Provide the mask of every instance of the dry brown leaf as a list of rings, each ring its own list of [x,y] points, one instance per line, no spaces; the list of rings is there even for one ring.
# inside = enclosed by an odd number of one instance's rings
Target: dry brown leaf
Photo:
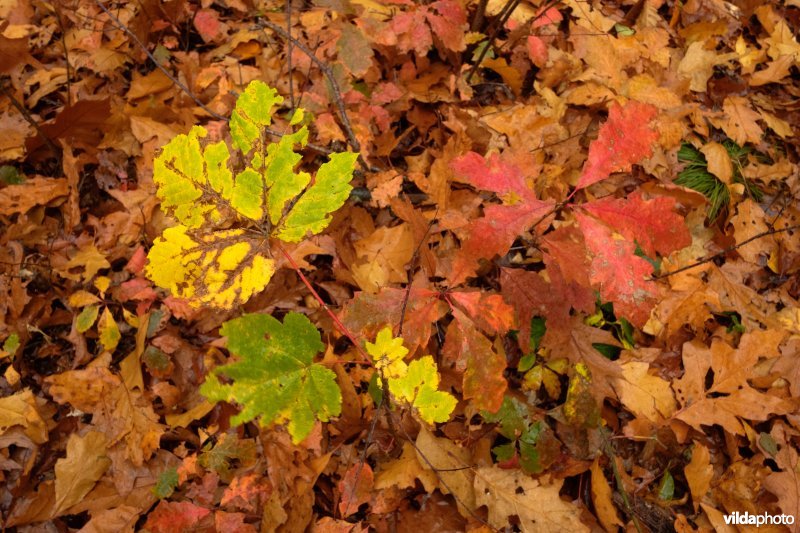
[[[705,157],[708,165],[708,171],[727,185],[731,185],[731,181],[733,176],[733,167],[731,159],[726,149],[722,144],[715,142],[708,142],[699,149]]]
[[[435,437],[423,426],[420,431],[416,441],[418,459],[423,468],[436,471],[440,481],[438,487],[445,494],[451,493],[456,497],[460,513],[465,517],[470,516],[475,509],[476,503],[476,494],[473,482],[475,477],[470,467],[472,463],[469,451],[458,446],[449,439]]]
[[[710,454],[708,448],[696,441],[692,447],[692,454],[690,463],[683,469],[691,492],[693,505],[696,511],[701,503],[704,501],[714,475],[713,468],[710,463]]]
[[[58,516],[63,511],[82,500],[89,493],[111,464],[111,460],[107,455],[108,440],[104,434],[94,431],[90,431],[81,437],[75,433],[71,434],[67,443],[66,458],[57,460],[55,467],[55,504],[52,516]]]
[[[26,180],[24,184],[10,185],[0,190],[0,215],[8,216],[19,213],[25,213],[34,206],[45,205],[54,200],[68,195],[69,191],[67,178],[47,178],[40,175]]]
[[[580,508],[561,499],[559,493],[563,482],[556,482],[547,486],[518,470],[501,469],[495,466],[479,468],[475,472],[475,496],[477,505],[486,505],[488,509],[488,521],[492,526],[502,530],[511,525],[510,517],[518,517],[520,530],[524,533],[544,533],[569,531],[577,533],[590,530],[580,519]]]
[[[375,489],[384,489],[393,486],[401,489],[414,487],[418,478],[427,492],[431,492],[440,485],[436,473],[421,464],[412,443],[404,442],[401,456],[381,466],[375,475]]]
[[[25,389],[20,392],[0,399],[0,435],[4,434],[11,428],[15,426],[21,426],[28,437],[36,444],[43,444],[48,441],[48,435],[47,424],[42,418],[37,409],[35,397],[30,389]]]
[[[612,498],[612,491],[600,465],[598,456],[593,463],[591,469],[591,482],[592,502],[595,508],[598,518],[604,529],[610,533],[618,531],[618,528],[624,525],[620,519]]]
[[[677,407],[669,382],[659,377],[649,373],[649,363],[632,361],[621,364],[623,377],[614,379],[614,386],[623,405],[637,416],[642,416],[654,423],[658,423],[672,416]]]

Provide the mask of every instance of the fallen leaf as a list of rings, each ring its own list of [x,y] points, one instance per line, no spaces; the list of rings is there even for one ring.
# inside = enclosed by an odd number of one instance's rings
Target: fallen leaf
[[[82,436],[72,433],[67,441],[66,458],[56,461],[55,470],[55,504],[52,516],[57,516],[70,507],[84,498],[111,465],[111,460],[107,455],[108,440],[104,434],[94,431],[90,431]]]
[[[589,531],[588,527],[580,521],[580,508],[561,499],[559,493],[563,482],[557,482],[549,485],[545,485],[518,470],[506,470],[495,467],[479,467],[475,472],[475,496],[477,505],[486,505],[488,509],[488,521],[492,526],[501,530],[510,527],[512,517],[517,517],[521,531],[528,533],[540,533],[560,531],[582,532]]]

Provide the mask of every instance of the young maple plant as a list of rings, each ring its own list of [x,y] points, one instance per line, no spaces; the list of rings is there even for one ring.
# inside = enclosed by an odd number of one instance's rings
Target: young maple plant
[[[229,310],[265,288],[276,269],[269,244],[272,239],[292,243],[323,230],[331,220],[330,214],[341,207],[347,199],[357,153],[335,153],[319,169],[312,183],[309,173],[294,171],[301,158],[293,147],[307,143],[308,131],[305,126],[271,144],[267,139],[273,107],[283,101],[274,89],[259,81],[251,82],[237,101],[229,126],[235,157],[226,141],[206,142],[207,131],[199,125],[169,141],[155,161],[154,176],[162,208],[179,223],[165,230],[148,254],[147,277],[195,307],[208,305]],[[267,314],[249,314],[224,323],[220,332],[227,337],[227,347],[239,360],[213,370],[200,390],[209,400],[236,402],[243,410],[231,420],[234,425],[258,418],[263,426],[284,422],[294,442],[300,442],[310,433],[316,420],[326,421],[340,413],[342,398],[333,372],[312,360],[324,348],[317,330],[304,314],[288,313],[283,323]],[[429,355],[406,366],[402,359],[408,352],[388,328],[366,347],[396,400],[412,406],[427,423],[446,421],[456,404],[455,397],[437,390],[439,378],[434,361]],[[294,127],[304,118],[303,110],[298,108],[289,123]],[[380,362],[391,356],[393,373],[387,375]],[[220,374],[232,381],[223,384]],[[238,160],[245,163],[234,169]]]

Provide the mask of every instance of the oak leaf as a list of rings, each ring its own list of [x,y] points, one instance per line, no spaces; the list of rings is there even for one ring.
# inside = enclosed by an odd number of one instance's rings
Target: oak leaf
[[[520,530],[529,533],[547,533],[557,531],[567,531],[580,532],[589,531],[588,527],[581,522],[579,508],[561,499],[559,494],[563,481],[547,485],[517,470],[506,470],[495,467],[482,467],[477,469],[474,476],[476,504],[488,506],[488,521],[492,526],[501,530],[508,528],[512,523],[512,517],[518,517]]]
[[[472,462],[469,450],[459,446],[450,439],[435,437],[426,427],[422,426],[416,440],[417,458],[424,469],[434,471],[439,479],[439,489],[446,494],[452,493],[456,498],[459,511],[463,516],[469,516],[476,509],[476,494],[473,469],[469,468]]]
[[[82,436],[72,432],[67,443],[66,457],[57,461],[55,467],[55,500],[53,516],[57,516],[62,511],[81,501],[111,465],[111,461],[107,455],[108,440],[104,434],[94,431],[90,431]]]
[[[159,446],[160,438],[164,430],[151,406],[139,391],[128,389],[120,377],[104,367],[98,365],[87,369],[70,371],[48,377],[46,381],[50,386],[50,394],[59,403],[69,403],[77,409],[93,414],[93,425],[107,436],[110,446],[123,440],[125,454],[135,466],[140,466],[152,456]]]
[[[702,432],[702,426],[718,425],[733,434],[745,435],[746,432],[741,420],[754,421],[765,421],[773,414],[783,415],[793,411],[795,406],[793,401],[757,391],[748,384],[746,373],[752,369],[741,369],[741,362],[730,361],[723,353],[732,354],[730,348],[722,341],[714,341],[711,348],[707,348],[696,340],[683,345],[684,376],[673,384],[680,407],[674,415],[675,419],[680,420]],[[705,377],[710,369],[714,370],[715,380],[710,387],[706,386]],[[737,379],[725,376],[732,373]]]

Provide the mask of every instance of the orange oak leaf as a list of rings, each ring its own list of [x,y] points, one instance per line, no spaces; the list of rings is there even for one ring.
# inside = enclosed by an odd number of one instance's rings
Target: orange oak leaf
[[[161,501],[157,507],[150,513],[144,529],[154,533],[171,533],[177,531],[195,530],[195,528],[199,528],[203,519],[210,515],[211,511],[187,501],[173,502]]]
[[[740,419],[751,421],[766,421],[771,414],[783,415],[795,411],[795,402],[755,390],[747,381],[761,352],[757,347],[735,350],[722,340],[715,340],[709,348],[695,339],[684,344],[682,357],[685,371],[681,379],[675,381],[672,385],[681,408],[673,417],[702,432],[702,426],[718,425],[733,434],[746,435],[746,430]],[[713,370],[714,380],[709,387],[706,381],[709,370]]]
[[[589,155],[575,189],[581,189],[608,178],[612,172],[629,171],[633,164],[652,154],[652,145],[658,138],[658,132],[650,127],[650,122],[657,116],[657,109],[650,105],[631,100],[624,107],[615,103],[610,107],[608,120],[600,127],[598,137],[589,147]]]

